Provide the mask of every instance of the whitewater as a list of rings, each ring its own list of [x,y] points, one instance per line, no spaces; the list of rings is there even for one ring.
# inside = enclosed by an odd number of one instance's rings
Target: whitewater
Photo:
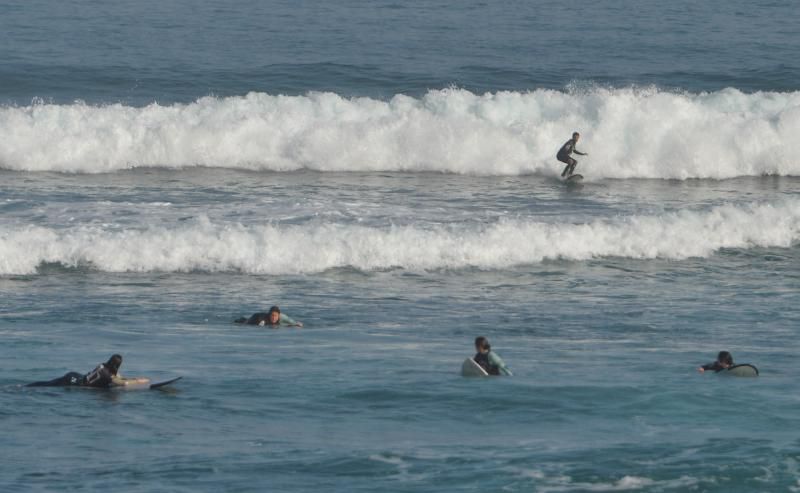
[[[581,224],[547,223],[529,219],[500,220],[491,224],[424,225],[373,227],[335,223],[287,226],[276,225],[252,226],[213,223],[204,217],[170,227],[151,227],[114,231],[111,227],[91,226],[56,228],[36,226],[0,227],[0,274],[34,274],[40,265],[56,263],[73,268],[84,267],[109,272],[233,272],[280,275],[324,272],[329,269],[352,267],[360,270],[403,269],[413,271],[433,269],[509,269],[526,264],[559,259],[574,261],[605,257],[640,259],[707,257],[723,248],[792,247],[800,240],[800,200],[795,198],[776,204],[723,205],[704,211],[682,211],[653,216],[614,217]]]
[[[120,104],[55,104],[39,101],[27,106],[0,106],[0,167],[7,170],[79,173],[105,173],[144,167],[184,168],[215,167],[265,171],[312,170],[330,172],[378,171],[437,172],[478,176],[535,174],[556,177],[554,154],[575,130],[583,134],[579,147],[591,155],[582,160],[581,170],[589,180],[642,178],[665,179],[721,179],[763,175],[800,176],[800,92],[743,92],[734,88],[705,93],[676,92],[653,87],[609,88],[590,86],[558,90],[505,91],[480,94],[456,88],[429,91],[419,98],[399,94],[387,100],[319,92],[290,96],[255,93],[232,97],[203,97],[190,104],[151,104],[139,107]]]

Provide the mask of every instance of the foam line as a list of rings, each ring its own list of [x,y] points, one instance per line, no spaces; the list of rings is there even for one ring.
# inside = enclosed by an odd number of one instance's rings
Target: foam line
[[[722,248],[793,247],[800,239],[800,200],[789,200],[776,204],[723,205],[704,211],[684,211],[655,215],[602,219],[582,224],[545,223],[529,219],[506,220],[486,225],[371,227],[347,224],[267,225],[215,224],[204,218],[169,230],[161,227],[121,230],[90,226],[79,226],[68,229],[52,229],[35,226],[0,227],[0,274],[32,274],[42,263],[59,263],[68,267],[84,266],[107,272],[197,271],[218,272],[228,271],[258,274],[289,274],[316,273],[335,268],[350,267],[366,271],[394,268],[413,270],[477,268],[486,269],[506,269],[551,259],[575,261],[606,257],[621,257],[637,259],[709,257]]]

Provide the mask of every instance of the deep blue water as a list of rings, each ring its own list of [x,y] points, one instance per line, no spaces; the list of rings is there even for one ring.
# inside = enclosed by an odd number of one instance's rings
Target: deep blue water
[[[786,2],[409,2],[158,2],[116,3],[30,1],[0,5],[0,491],[35,491],[789,491],[800,490],[797,365],[800,286],[800,119],[799,6]],[[183,379],[166,392],[23,388],[24,383],[89,370],[115,352],[124,354],[124,375]],[[516,375],[507,378],[465,379],[457,373],[478,335],[485,335]],[[565,187],[553,154],[575,129],[581,132],[583,186]],[[723,349],[761,369],[758,379],[729,378],[695,371]],[[305,328],[270,330],[231,322],[276,303]]]
[[[253,1],[236,2],[146,1],[124,4],[99,4],[85,0],[66,3],[38,0],[0,3],[1,100],[28,105],[33,97],[60,102],[82,101],[131,103],[191,101],[203,95],[236,96],[251,91],[297,95],[312,91],[330,91],[347,96],[390,97],[398,93],[415,95],[453,85],[475,92],[548,88],[560,89],[574,82],[616,86],[649,85],[693,91],[716,91],[730,86],[745,91],[794,91],[800,78],[800,39],[795,35],[800,7],[792,2],[758,1],[711,2],[607,1],[596,2],[562,1],[511,2],[453,1],[392,2],[337,1],[333,2]]]

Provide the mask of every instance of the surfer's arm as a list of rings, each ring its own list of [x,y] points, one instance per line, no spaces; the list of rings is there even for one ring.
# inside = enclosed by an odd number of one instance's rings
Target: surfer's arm
[[[302,322],[295,321],[295,320],[288,316],[281,313],[280,318],[280,325],[290,326],[303,327],[303,326]]]
[[[584,153],[579,151],[576,149],[572,150],[577,154],[583,156],[589,155],[587,154],[589,153]]]
[[[508,376],[513,375],[511,371],[507,368],[503,360],[497,354],[492,351],[488,353],[488,358],[490,363],[498,368],[501,374]]]
[[[706,371],[719,371],[723,369],[722,365],[721,367],[717,362],[713,362],[715,363],[711,363],[704,365],[703,365],[698,368],[698,371],[702,373]]]

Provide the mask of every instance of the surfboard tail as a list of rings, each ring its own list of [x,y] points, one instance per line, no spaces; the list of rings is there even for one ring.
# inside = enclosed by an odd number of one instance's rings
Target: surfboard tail
[[[157,389],[162,388],[171,384],[181,379],[183,377],[181,376],[165,381],[156,383],[150,385],[149,389]]]

